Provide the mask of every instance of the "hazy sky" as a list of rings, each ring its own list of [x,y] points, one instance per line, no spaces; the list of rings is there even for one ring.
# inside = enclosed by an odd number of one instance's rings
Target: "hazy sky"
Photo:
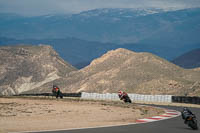
[[[200,0],[0,0],[0,13],[15,13],[23,15],[42,15],[46,14],[67,13],[75,13],[87,10],[98,8],[141,8],[152,7],[164,9],[170,9],[168,8],[178,9],[200,7]]]

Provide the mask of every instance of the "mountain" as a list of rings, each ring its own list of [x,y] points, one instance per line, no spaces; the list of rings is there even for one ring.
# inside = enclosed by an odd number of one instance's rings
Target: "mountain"
[[[52,85],[55,80],[60,78],[65,77],[66,74],[72,71],[77,70],[69,64],[67,63],[61,58],[59,56],[53,49],[52,47],[45,45],[34,46],[28,45],[20,45],[18,46],[8,46],[0,47],[0,63],[1,61],[0,68],[0,95],[6,95],[17,94],[40,87],[47,83],[49,83]]]
[[[5,14],[1,13],[0,16],[1,21],[0,24],[0,36],[21,39],[34,38],[38,38],[42,39],[47,38],[59,38],[72,37],[79,38],[85,40],[105,42],[120,43],[122,44],[127,43],[142,43],[151,42],[151,44],[160,44],[161,42],[170,45],[177,44],[185,44],[189,43],[194,44],[199,43],[198,35],[200,30],[198,26],[200,18],[199,14],[200,12],[200,8],[179,10],[173,11],[165,11],[158,9],[140,9],[118,8],[104,8],[102,9],[96,9],[82,12],[77,14],[67,15],[50,15],[38,16],[30,17],[18,16],[14,14]]]
[[[33,45],[44,44],[48,44],[52,46],[59,54],[63,59],[71,64],[75,67],[79,69],[83,68],[88,65],[89,65],[91,61],[99,57],[107,52],[107,51],[112,50],[119,48],[123,48],[137,52],[149,52],[166,59],[170,60],[172,57],[173,59],[178,56],[182,53],[186,52],[193,47],[199,47],[199,45],[191,45],[191,48],[188,48],[188,46],[179,47],[175,48],[171,48],[166,46],[158,46],[154,47],[153,45],[143,44],[126,44],[104,43],[92,41],[88,41],[80,39],[67,37],[68,38],[47,39],[25,39],[21,40],[17,39],[2,37],[0,37],[0,46],[12,46],[20,44],[25,44],[23,45],[29,44]]]
[[[82,12],[77,14],[65,15],[60,15],[56,14],[52,15],[37,16],[31,17],[20,16],[15,14],[8,14],[0,13],[0,37],[13,38],[19,40],[34,39],[41,40],[52,39],[78,38],[79,40],[83,40],[91,42],[100,42],[106,44],[120,44],[125,46],[116,46],[121,47],[136,51],[150,52],[171,61],[173,59],[193,49],[199,48],[200,43],[200,39],[198,36],[200,33],[199,20],[200,22],[200,8],[188,9],[169,11],[165,11],[158,9],[140,9],[118,8],[106,8],[102,9],[96,9]],[[73,65],[91,61],[91,59],[84,58],[87,60],[72,63]],[[78,51],[78,53],[82,53],[82,51]],[[95,54],[95,58],[99,56]],[[83,50],[86,54],[88,52]],[[99,53],[103,55],[103,52]],[[69,59],[73,61],[75,59]]]
[[[146,9],[113,8],[104,8],[102,9],[96,9],[82,12],[77,14],[68,15],[62,15],[58,14],[52,15],[48,15],[29,17],[22,16],[15,14],[1,13],[0,16],[1,21],[0,24],[0,35],[6,37],[21,39],[34,38],[38,38],[42,39],[47,38],[58,38],[73,37],[80,38],[84,40],[100,41],[107,42],[113,42],[109,39],[116,39],[118,34],[123,34],[121,30],[128,30],[123,23],[131,24],[134,19],[137,19],[137,17],[144,16],[156,13],[162,11],[157,9]],[[116,30],[118,32],[113,32]]]
[[[195,68],[200,67],[200,47],[199,49],[195,49],[184,54],[176,58],[172,61],[173,63],[184,68]]]
[[[152,94],[160,94],[183,95],[200,95],[200,87],[198,83],[200,76],[200,71],[189,70],[181,68],[159,57],[152,54],[143,52],[139,52],[139,53],[127,50],[127,49],[120,48],[115,50],[111,50],[99,58],[92,61],[90,65],[80,70],[68,73],[66,77],[61,80],[56,80],[56,82],[61,88],[63,92],[79,92],[86,91],[84,92],[111,93],[116,93],[120,89],[124,89],[129,93]],[[44,88],[39,88],[28,92],[30,93],[35,92],[47,92],[48,90]],[[50,84],[45,86],[49,89]]]

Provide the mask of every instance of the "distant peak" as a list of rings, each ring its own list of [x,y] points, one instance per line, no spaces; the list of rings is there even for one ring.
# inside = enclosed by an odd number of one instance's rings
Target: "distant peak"
[[[137,53],[130,50],[122,48],[119,48],[113,51],[114,52],[124,52],[122,53],[126,52],[131,53],[129,52],[133,53]]]
[[[138,53],[131,51],[123,48],[119,48],[117,49],[108,51],[108,52],[103,55],[99,58],[96,59],[92,61],[90,65],[93,65],[91,66],[99,64],[107,60],[108,59],[110,59],[114,57],[115,58],[119,58],[117,57],[121,58],[120,57],[126,58],[126,57],[138,54]]]
[[[102,56],[109,56],[118,55],[122,55],[120,56],[124,55],[137,54],[137,53],[127,49],[121,48],[120,48],[113,50],[109,51],[105,54]]]

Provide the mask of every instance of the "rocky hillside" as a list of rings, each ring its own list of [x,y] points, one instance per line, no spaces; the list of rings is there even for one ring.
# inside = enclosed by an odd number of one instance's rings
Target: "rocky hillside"
[[[34,46],[26,45],[22,45],[20,46],[8,46],[0,47],[0,95],[6,95],[22,93],[22,92],[34,89],[40,87],[42,87],[44,84],[49,83],[52,85],[55,80],[66,76],[66,74],[76,69],[72,66],[59,57],[59,56],[52,48],[52,47],[46,45]]]
[[[102,93],[111,92],[109,93],[116,92],[120,89],[124,89],[128,92],[134,93],[149,94],[162,94],[185,95],[200,95],[200,85],[199,87],[200,72],[192,70],[186,70],[175,65],[167,61],[149,53],[138,53],[134,52],[121,48],[116,50],[110,51],[105,54],[99,58],[95,60],[88,66],[78,71],[75,71],[68,74],[67,77],[56,81],[60,86],[63,92],[81,92],[81,91]],[[43,92],[48,91],[41,88],[40,87],[40,91]]]

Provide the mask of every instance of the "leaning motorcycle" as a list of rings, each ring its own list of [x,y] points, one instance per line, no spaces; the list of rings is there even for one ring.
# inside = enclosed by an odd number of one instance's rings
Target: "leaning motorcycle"
[[[120,97],[119,95],[120,100],[122,100],[126,103],[132,103],[132,102],[129,96],[128,95],[124,95]]]
[[[56,96],[56,98],[60,97],[62,100],[63,96],[63,94],[59,89],[58,91],[52,90],[53,97],[54,96]]]
[[[192,115],[186,118],[187,120],[186,119],[186,124],[194,130],[198,130],[198,126],[196,116],[194,115]]]

